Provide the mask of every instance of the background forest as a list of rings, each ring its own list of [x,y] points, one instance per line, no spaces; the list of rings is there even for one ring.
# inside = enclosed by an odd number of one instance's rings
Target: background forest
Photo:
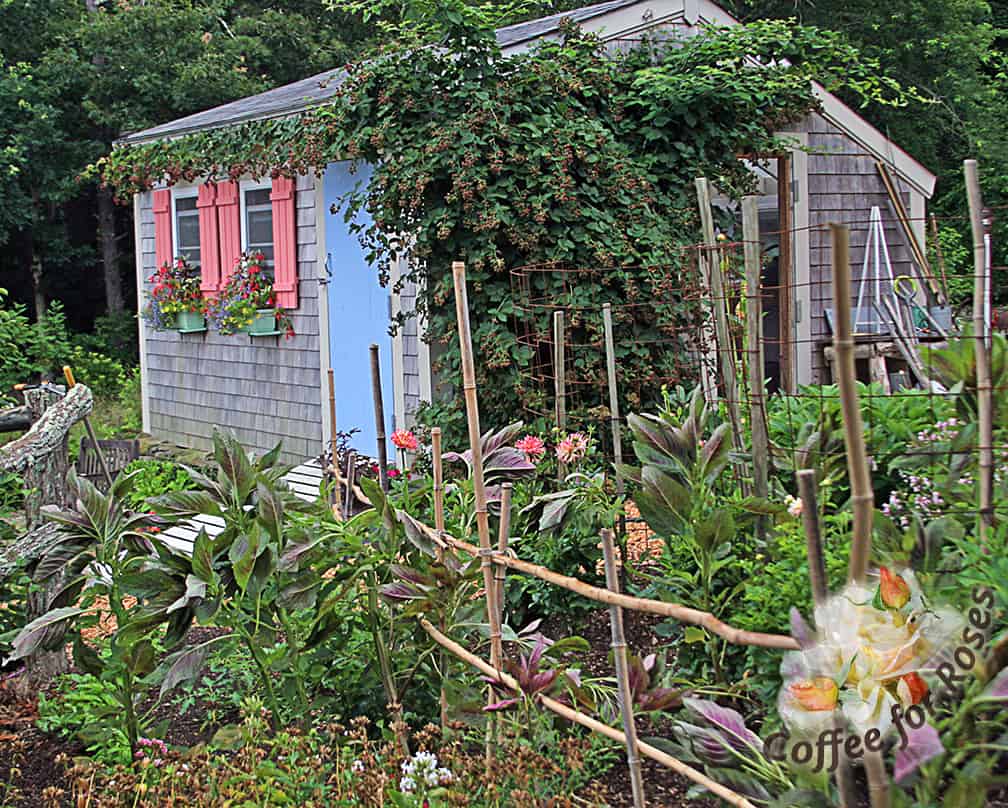
[[[317,73],[359,57],[388,35],[380,20],[363,14],[364,5],[320,0],[285,2],[162,0],[3,0],[0,4],[0,241],[0,285],[33,321],[53,301],[62,301],[70,330],[96,333],[94,348],[128,363],[135,348],[135,328],[130,315],[136,308],[131,207],[116,205],[110,191],[101,189],[87,167],[109,152],[118,134],[140,129]],[[962,158],[980,157],[987,202],[995,207],[1008,199],[1008,94],[1008,3],[1003,0],[898,0],[884,5],[862,0],[738,0],[722,4],[743,20],[796,17],[803,23],[841,32],[867,57],[878,59],[884,72],[925,99],[899,107],[872,105],[861,112],[940,177],[931,212],[960,215]],[[504,24],[583,5],[582,2],[482,4],[495,23]],[[943,253],[952,268],[969,260],[965,231],[951,226],[942,230]],[[995,264],[1004,265],[1004,237],[999,237]],[[1005,232],[1004,215],[996,225],[998,237]]]

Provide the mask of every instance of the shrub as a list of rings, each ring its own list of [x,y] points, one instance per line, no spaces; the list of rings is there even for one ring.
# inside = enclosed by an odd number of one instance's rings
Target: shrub
[[[15,384],[37,380],[41,376],[56,378],[69,349],[69,345],[62,305],[56,301],[51,303],[46,318],[40,323],[31,323],[22,304],[5,305],[8,292],[0,288],[0,401],[11,399],[9,393]]]
[[[171,492],[187,490],[193,486],[193,480],[185,469],[178,465],[169,461],[156,460],[141,458],[131,463],[122,473],[135,473],[132,487],[125,498],[126,505],[136,510],[144,508],[147,498]]]
[[[127,375],[122,363],[100,352],[88,350],[76,344],[69,351],[65,363],[70,365],[73,370],[76,381],[89,386],[96,397],[116,399],[126,382]]]

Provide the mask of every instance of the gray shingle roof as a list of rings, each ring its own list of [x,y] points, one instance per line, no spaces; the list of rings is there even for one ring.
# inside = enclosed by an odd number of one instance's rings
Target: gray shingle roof
[[[333,69],[305,79],[124,136],[118,141],[123,144],[140,143],[175,137],[206,129],[218,128],[247,121],[284,116],[323,103],[334,96],[345,75],[343,69]],[[503,48],[513,47],[557,31],[561,19],[568,18],[580,22],[635,3],[640,0],[611,0],[605,2],[502,28],[497,31],[498,44]]]

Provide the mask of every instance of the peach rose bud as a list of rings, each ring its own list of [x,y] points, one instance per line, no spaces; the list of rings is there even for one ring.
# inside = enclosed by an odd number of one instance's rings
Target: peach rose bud
[[[808,711],[832,711],[836,707],[838,699],[838,688],[835,682],[828,677],[821,676],[810,680],[805,680],[793,683],[788,686],[791,694],[801,707]]]
[[[915,672],[911,672],[902,676],[897,685],[897,694],[902,704],[907,705],[915,705],[921,702],[925,697],[928,691],[928,686],[921,676]]]
[[[910,588],[904,579],[898,574],[893,573],[886,567],[881,567],[880,571],[881,575],[880,592],[882,601],[888,608],[901,609],[910,599]]]

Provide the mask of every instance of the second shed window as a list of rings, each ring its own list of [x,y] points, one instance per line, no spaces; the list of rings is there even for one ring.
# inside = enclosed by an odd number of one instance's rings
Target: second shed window
[[[241,198],[242,210],[242,248],[248,255],[260,252],[264,255],[264,266],[272,273],[274,266],[273,215],[269,186],[253,185],[243,186]]]

